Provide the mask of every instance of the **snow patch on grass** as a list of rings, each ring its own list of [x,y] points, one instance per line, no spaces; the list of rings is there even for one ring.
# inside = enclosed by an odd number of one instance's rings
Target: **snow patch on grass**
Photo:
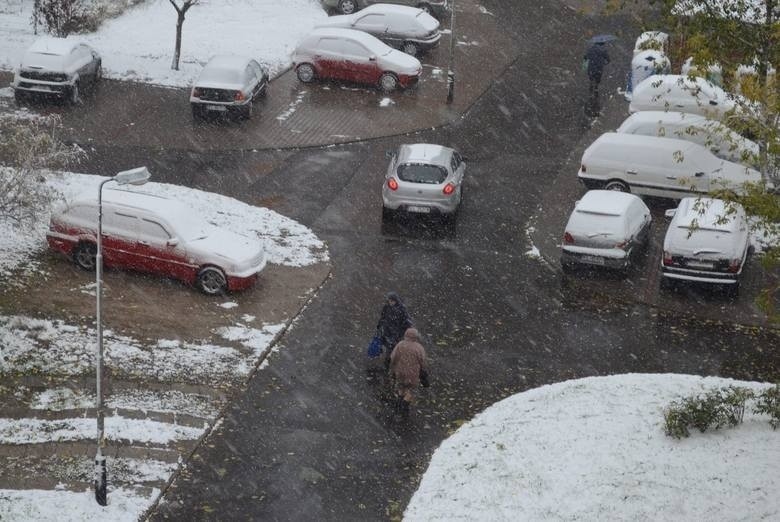
[[[101,507],[95,502],[94,491],[90,489],[83,492],[39,490],[0,490],[0,520],[48,522],[79,522],[95,520],[110,520],[114,522],[136,522],[161,492],[155,488],[144,494],[133,489],[123,488],[109,488],[107,507]]]

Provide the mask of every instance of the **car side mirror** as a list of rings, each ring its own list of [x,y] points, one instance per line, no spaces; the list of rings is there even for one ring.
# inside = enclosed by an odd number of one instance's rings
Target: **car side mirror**
[[[179,239],[177,238],[170,238],[166,243],[166,245],[170,247],[174,247],[178,245],[179,243]]]
[[[390,150],[389,150],[385,152],[385,154],[386,158],[391,159],[395,157],[395,152]]]
[[[695,175],[695,177],[702,177],[706,174],[703,172],[697,172],[693,175]]]
[[[369,61],[375,61],[377,60],[377,56],[376,55],[372,55],[368,57]]]
[[[718,104],[718,102],[714,100],[709,100],[709,104],[713,106],[717,106]]]
[[[672,218],[674,217],[676,213],[676,209],[667,209],[665,212],[665,216],[668,218]]]

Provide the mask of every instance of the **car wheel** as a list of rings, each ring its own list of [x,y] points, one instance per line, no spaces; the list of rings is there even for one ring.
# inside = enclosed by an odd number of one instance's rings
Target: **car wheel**
[[[736,283],[725,285],[725,292],[727,297],[734,299],[738,297],[739,293],[739,287],[740,285],[738,281]]]
[[[406,42],[402,45],[401,49],[403,52],[412,56],[416,56],[418,52],[418,49],[416,44],[412,42]]]
[[[69,101],[72,105],[76,105],[80,103],[80,96],[79,81],[76,81],[70,90],[69,97]]]
[[[618,180],[611,180],[605,184],[604,189],[607,190],[618,191],[627,193],[631,192],[628,186],[625,182]]]
[[[355,0],[341,0],[338,5],[338,9],[341,13],[346,15],[354,13],[357,9],[357,5]]]
[[[76,265],[84,270],[91,271],[95,270],[96,264],[97,245],[90,243],[82,242],[77,245],[73,253],[73,259]]]
[[[298,66],[296,70],[297,76],[299,80],[303,83],[311,83],[316,78],[316,74],[313,65],[307,63],[303,63]]]
[[[15,90],[14,91],[14,98],[17,103],[20,104],[26,101],[27,99],[27,93],[24,92],[17,89]]]
[[[384,72],[380,78],[379,83],[379,87],[383,92],[388,93],[394,91],[398,86],[398,78],[392,73]]]
[[[203,120],[204,118],[204,113],[203,109],[199,105],[195,105],[193,104],[191,108],[192,110],[192,116],[194,120],[198,122]]]
[[[201,269],[197,276],[196,286],[199,290],[208,295],[220,295],[225,293],[227,289],[227,281],[223,272],[219,269],[215,267],[206,267]]]

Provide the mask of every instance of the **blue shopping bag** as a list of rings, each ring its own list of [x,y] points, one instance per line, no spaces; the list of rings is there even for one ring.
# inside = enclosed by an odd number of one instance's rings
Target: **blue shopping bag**
[[[367,351],[367,356],[371,358],[379,357],[382,352],[382,342],[380,336],[374,336],[368,346]]]

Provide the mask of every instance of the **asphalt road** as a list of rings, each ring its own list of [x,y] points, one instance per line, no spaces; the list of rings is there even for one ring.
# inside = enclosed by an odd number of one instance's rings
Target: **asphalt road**
[[[88,170],[101,171],[140,161],[149,162],[158,180],[190,185],[266,205],[307,225],[328,242],[334,267],[332,276],[289,331],[267,369],[258,372],[226,411],[223,422],[195,452],[151,516],[151,520],[383,520],[400,518],[435,448],[458,426],[495,401],[530,388],[571,378],[629,372],[675,372],[761,380],[780,379],[777,333],[714,322],[687,321],[658,309],[612,301],[608,295],[574,295],[550,266],[528,255],[528,227],[539,213],[539,203],[558,177],[573,175],[562,167],[591,124],[582,111],[586,90],[579,64],[584,33],[621,31],[629,26],[625,18],[587,18],[557,3],[483,1],[523,51],[458,124],[417,134],[321,149],[221,153],[97,146]],[[469,158],[464,206],[455,233],[447,233],[432,223],[414,222],[381,229],[379,191],[385,166],[384,151],[403,141],[427,141],[457,146]],[[381,363],[364,358],[365,347],[373,333],[383,294],[390,289],[402,294],[424,338],[432,363],[432,387],[424,392],[408,422],[393,415],[388,405]],[[613,47],[613,61],[628,63],[632,38]],[[614,90],[624,78],[616,70],[604,80],[604,91]]]

